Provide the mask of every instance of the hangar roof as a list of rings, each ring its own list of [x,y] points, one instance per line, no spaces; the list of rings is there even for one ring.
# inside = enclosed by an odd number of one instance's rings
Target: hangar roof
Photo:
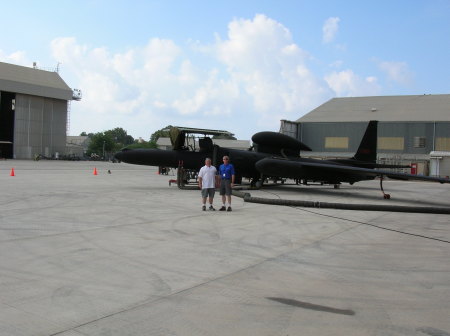
[[[0,90],[5,91],[51,98],[66,100],[72,100],[73,94],[72,90],[61,78],[58,73],[54,72],[46,71],[28,67],[21,66],[0,62]]]
[[[373,120],[386,121],[450,121],[450,94],[443,94],[439,95],[424,95],[390,96],[357,97],[341,98],[334,98],[323,104],[297,120],[297,122],[356,122]]]

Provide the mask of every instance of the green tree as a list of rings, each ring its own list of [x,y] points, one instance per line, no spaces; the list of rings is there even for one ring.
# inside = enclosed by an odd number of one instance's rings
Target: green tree
[[[141,143],[136,142],[133,144],[127,146],[127,148],[131,149],[146,148],[157,148],[156,142],[148,141],[150,142],[143,141],[145,142],[139,142]]]
[[[103,132],[107,135],[110,135],[116,144],[121,145],[118,147],[123,147],[134,143],[134,138],[130,135],[127,134],[127,131],[122,128],[118,127],[111,130],[110,130]]]
[[[88,136],[89,138],[93,138],[91,137],[95,134],[93,133],[87,133],[84,131],[82,132],[81,132],[80,136]]]
[[[102,158],[105,153],[105,157],[111,154],[118,149],[115,142],[111,135],[104,132],[100,132],[92,135],[90,144],[89,145],[87,153],[90,157],[91,154],[96,154]]]
[[[169,137],[169,129],[173,126],[169,125],[165,127],[159,130],[158,130],[152,134],[150,138],[150,142],[154,142],[156,145],[156,143],[160,137]]]

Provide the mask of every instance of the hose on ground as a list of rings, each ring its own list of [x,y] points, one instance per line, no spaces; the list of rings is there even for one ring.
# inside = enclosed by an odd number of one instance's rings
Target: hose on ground
[[[237,197],[243,198],[244,202],[263,204],[288,206],[292,206],[312,208],[333,209],[367,211],[375,211],[398,212],[417,213],[440,214],[450,214],[450,208],[436,207],[419,207],[411,206],[389,205],[365,204],[332,203],[328,202],[295,200],[275,199],[256,197],[252,197],[250,193],[237,190],[233,190],[233,195]]]

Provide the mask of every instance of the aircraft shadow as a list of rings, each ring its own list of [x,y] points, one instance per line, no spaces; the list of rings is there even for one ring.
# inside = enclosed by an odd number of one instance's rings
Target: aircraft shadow
[[[353,310],[345,309],[341,309],[327,306],[319,305],[307,302],[304,302],[292,299],[273,297],[267,297],[266,299],[270,300],[295,307],[300,308],[323,312],[352,316],[356,314]]]

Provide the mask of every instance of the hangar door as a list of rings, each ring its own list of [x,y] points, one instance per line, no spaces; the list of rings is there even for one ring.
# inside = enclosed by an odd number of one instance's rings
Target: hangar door
[[[14,111],[15,97],[15,93],[4,92],[0,92],[0,158],[13,158],[14,125],[15,115]]]

